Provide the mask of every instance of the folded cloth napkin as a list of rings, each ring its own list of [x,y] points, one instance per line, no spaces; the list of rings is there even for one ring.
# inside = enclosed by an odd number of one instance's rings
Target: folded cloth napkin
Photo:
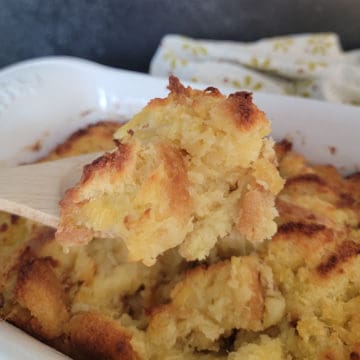
[[[183,80],[233,88],[283,94],[290,94],[356,105],[360,105],[360,49],[345,53],[342,49],[337,35],[333,33],[319,33],[315,34],[303,34],[271,38],[249,43],[226,41],[196,40],[177,35],[165,35],[151,62],[150,73],[155,76],[166,77],[171,73]]]

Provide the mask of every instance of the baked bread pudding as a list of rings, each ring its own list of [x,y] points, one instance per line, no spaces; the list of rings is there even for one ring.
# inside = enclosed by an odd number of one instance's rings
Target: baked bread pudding
[[[238,92],[226,97],[213,87],[202,91],[185,88],[176,77],[170,77],[169,96],[163,99],[154,99],[138,114],[115,134],[117,148],[112,152],[106,154],[85,167],[80,183],[68,191],[61,203],[60,223],[56,238],[65,246],[86,244],[95,236],[102,237],[121,238],[128,250],[129,261],[141,261],[147,265],[153,265],[158,256],[177,246],[182,257],[189,261],[204,260],[219,239],[230,236],[233,242],[242,243],[246,241],[258,243],[270,238],[276,231],[275,217],[277,213],[275,207],[275,196],[284,185],[277,169],[272,140],[265,138],[270,132],[270,123],[263,112],[253,104],[251,93]]]
[[[360,358],[360,174],[355,174],[344,178],[330,165],[311,165],[299,154],[293,152],[289,142],[283,141],[275,145],[276,158],[273,163],[286,181],[284,187],[275,199],[277,232],[270,239],[255,246],[251,242],[241,241],[233,234],[219,238],[204,259],[187,261],[175,247],[158,255],[156,263],[149,267],[140,262],[128,262],[128,245],[116,238],[96,238],[86,245],[69,247],[67,255],[55,238],[54,230],[10,214],[0,213],[0,317],[75,359],[125,359],[148,360],[164,359],[229,360],[303,360],[352,360]],[[93,152],[113,149],[112,137],[119,124],[109,122],[95,125],[81,131],[81,136],[73,136],[61,146],[62,150],[52,152],[51,158],[73,155],[77,152]]]

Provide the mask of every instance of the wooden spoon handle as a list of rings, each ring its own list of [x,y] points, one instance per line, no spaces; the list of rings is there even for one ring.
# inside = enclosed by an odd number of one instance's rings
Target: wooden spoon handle
[[[58,204],[64,194],[65,190],[73,185],[80,177],[84,165],[99,156],[99,153],[61,159],[56,161],[30,165],[26,165],[10,168],[4,168],[0,169],[0,210],[19,215],[52,227],[57,227],[59,215]]]

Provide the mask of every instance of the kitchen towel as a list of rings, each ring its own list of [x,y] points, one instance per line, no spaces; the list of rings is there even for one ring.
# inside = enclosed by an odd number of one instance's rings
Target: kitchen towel
[[[360,50],[354,50],[346,53],[342,50],[338,36],[333,33],[315,33],[284,36],[259,40],[255,42],[247,43],[229,41],[197,40],[178,35],[165,35],[151,62],[150,69],[150,74],[154,76],[163,77],[173,74],[185,81],[195,82],[236,89],[274,93],[296,95],[355,105],[360,105]]]

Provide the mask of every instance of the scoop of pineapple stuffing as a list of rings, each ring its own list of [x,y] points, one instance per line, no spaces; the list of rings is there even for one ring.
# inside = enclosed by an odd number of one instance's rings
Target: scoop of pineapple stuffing
[[[245,92],[237,92],[226,97],[214,88],[210,87],[202,91],[183,86],[176,77],[169,77],[169,95],[163,99],[152,99],[145,108],[115,134],[116,150],[105,154],[84,168],[81,180],[74,188],[68,190],[60,204],[60,222],[56,237],[66,247],[88,243],[94,237],[117,237],[126,243],[129,261],[140,261],[149,266],[155,263],[157,257],[170,248],[178,247],[180,254],[187,260],[203,260],[219,239],[229,236],[233,242],[246,240],[256,244],[269,238],[277,231],[274,219],[277,215],[274,203],[275,195],[282,189],[283,181],[277,170],[272,140],[267,138],[271,129],[269,119],[252,103],[252,94]]]

